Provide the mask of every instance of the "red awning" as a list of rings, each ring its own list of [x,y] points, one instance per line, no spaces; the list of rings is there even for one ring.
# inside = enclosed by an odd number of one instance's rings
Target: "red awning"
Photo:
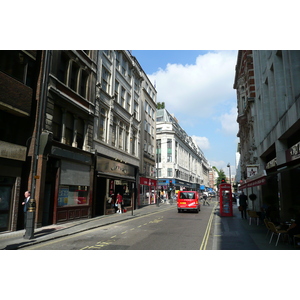
[[[265,175],[254,179],[247,179],[245,183],[244,183],[239,186],[239,190],[241,190],[247,188],[253,187],[266,184],[266,177]]]

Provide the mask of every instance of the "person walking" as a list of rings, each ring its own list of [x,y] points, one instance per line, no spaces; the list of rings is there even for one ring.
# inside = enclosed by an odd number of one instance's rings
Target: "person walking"
[[[123,198],[121,194],[119,193],[117,193],[116,202],[118,205],[118,209],[117,213],[118,213],[122,214],[122,210]]]
[[[205,193],[203,196],[204,201],[203,199],[203,205],[207,204],[210,205],[208,201],[207,200],[207,196]]]
[[[30,191],[26,191],[24,194],[25,198],[23,202],[22,202],[24,214],[24,228],[26,229],[27,213],[28,208],[29,204],[30,196],[31,195]]]
[[[244,193],[243,191],[239,197],[239,203],[241,214],[242,220],[243,218],[247,219],[247,210],[246,212],[248,204],[247,203],[248,198]]]

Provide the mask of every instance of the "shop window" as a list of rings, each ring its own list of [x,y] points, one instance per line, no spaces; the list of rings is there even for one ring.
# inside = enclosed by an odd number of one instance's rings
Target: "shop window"
[[[58,207],[70,206],[87,205],[88,205],[88,194],[89,190],[88,186],[60,186],[59,188],[58,201]]]

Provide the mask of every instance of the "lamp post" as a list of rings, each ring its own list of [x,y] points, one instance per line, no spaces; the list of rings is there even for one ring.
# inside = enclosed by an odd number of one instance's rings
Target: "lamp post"
[[[230,163],[228,163],[227,166],[229,169],[229,174],[230,188],[231,186],[231,174]]]

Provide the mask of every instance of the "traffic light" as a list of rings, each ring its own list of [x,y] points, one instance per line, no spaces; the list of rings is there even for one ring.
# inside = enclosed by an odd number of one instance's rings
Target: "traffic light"
[[[223,178],[221,181],[221,183],[225,183],[225,179]]]
[[[169,189],[172,190],[173,188],[173,184],[172,180],[169,180]]]

